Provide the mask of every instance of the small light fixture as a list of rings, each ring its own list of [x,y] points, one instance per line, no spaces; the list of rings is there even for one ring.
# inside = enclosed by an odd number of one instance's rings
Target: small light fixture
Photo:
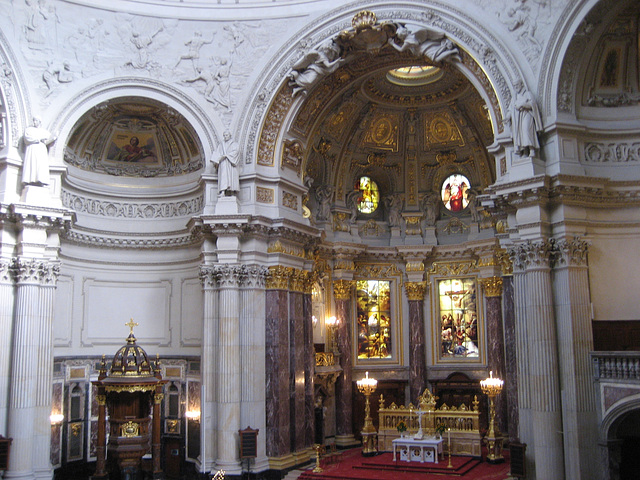
[[[325,323],[328,328],[332,328],[337,326],[338,322],[337,318],[335,316],[331,316],[325,320]]]
[[[59,413],[57,414],[51,414],[50,417],[50,421],[51,425],[57,425],[62,423],[64,419],[64,415]]]
[[[314,315],[312,315],[312,323],[314,328],[316,327],[318,322],[318,318]]]
[[[202,413],[198,410],[188,410],[185,412],[185,416],[188,420],[192,420],[196,421],[200,419],[200,414]]]

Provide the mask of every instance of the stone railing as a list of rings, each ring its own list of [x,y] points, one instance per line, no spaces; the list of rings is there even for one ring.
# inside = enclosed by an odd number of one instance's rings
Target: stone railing
[[[444,425],[445,429],[444,438],[444,451],[448,452],[448,447],[449,434],[451,441],[451,453],[458,455],[470,455],[476,457],[481,457],[481,446],[482,436],[479,429],[479,403],[476,396],[471,407],[462,404],[458,407],[450,407],[445,404],[436,409],[435,397],[426,389],[423,395],[419,397],[418,408],[411,404],[407,406],[398,406],[394,403],[385,408],[383,395],[380,395],[379,413],[378,446],[379,451],[393,451],[392,441],[401,436],[396,427],[402,421],[407,427],[405,435],[412,436],[419,430],[419,423],[417,410],[425,412],[422,416],[422,430],[425,435],[433,435],[437,425]]]
[[[632,352],[592,352],[591,355],[594,371],[594,377],[599,380],[632,380],[640,381],[640,352],[634,351]]]

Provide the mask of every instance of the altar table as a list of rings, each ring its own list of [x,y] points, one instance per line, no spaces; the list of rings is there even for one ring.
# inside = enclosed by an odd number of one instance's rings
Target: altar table
[[[400,460],[408,461],[431,462],[438,463],[438,456],[443,453],[443,438],[437,439],[434,437],[428,437],[421,439],[415,439],[411,437],[405,437],[392,440],[393,450],[393,460],[396,461],[396,449],[399,448],[400,452]]]

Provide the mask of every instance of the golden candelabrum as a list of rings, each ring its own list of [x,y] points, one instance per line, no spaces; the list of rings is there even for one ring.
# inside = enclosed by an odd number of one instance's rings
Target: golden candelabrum
[[[377,384],[377,380],[369,377],[368,372],[366,372],[366,376],[356,382],[358,390],[365,395],[365,421],[363,429],[361,433],[363,441],[363,456],[371,456],[376,454],[377,450],[375,444],[375,438],[377,433],[373,425],[372,419],[370,415],[370,395],[376,390]]]
[[[330,352],[334,353],[338,352],[336,335],[336,330],[338,326],[338,319],[334,316],[325,319],[325,325],[327,329],[328,337],[328,347]]]
[[[480,381],[482,392],[489,396],[490,408],[490,416],[489,429],[486,436],[488,450],[487,459],[488,463],[499,463],[504,461],[504,457],[502,456],[503,440],[500,430],[495,424],[495,405],[494,401],[496,396],[499,395],[503,388],[504,381],[494,376],[491,370],[490,377],[484,380]]]

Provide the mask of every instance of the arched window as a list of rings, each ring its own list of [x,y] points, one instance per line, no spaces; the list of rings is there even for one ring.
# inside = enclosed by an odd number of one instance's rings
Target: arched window
[[[452,174],[446,178],[442,184],[441,191],[441,199],[446,209],[453,212],[459,212],[465,209],[469,205],[468,191],[471,186],[469,180],[464,175],[458,174]]]
[[[380,196],[377,183],[367,176],[361,176],[356,187],[361,192],[356,204],[358,211],[364,214],[371,214],[378,208]]]

